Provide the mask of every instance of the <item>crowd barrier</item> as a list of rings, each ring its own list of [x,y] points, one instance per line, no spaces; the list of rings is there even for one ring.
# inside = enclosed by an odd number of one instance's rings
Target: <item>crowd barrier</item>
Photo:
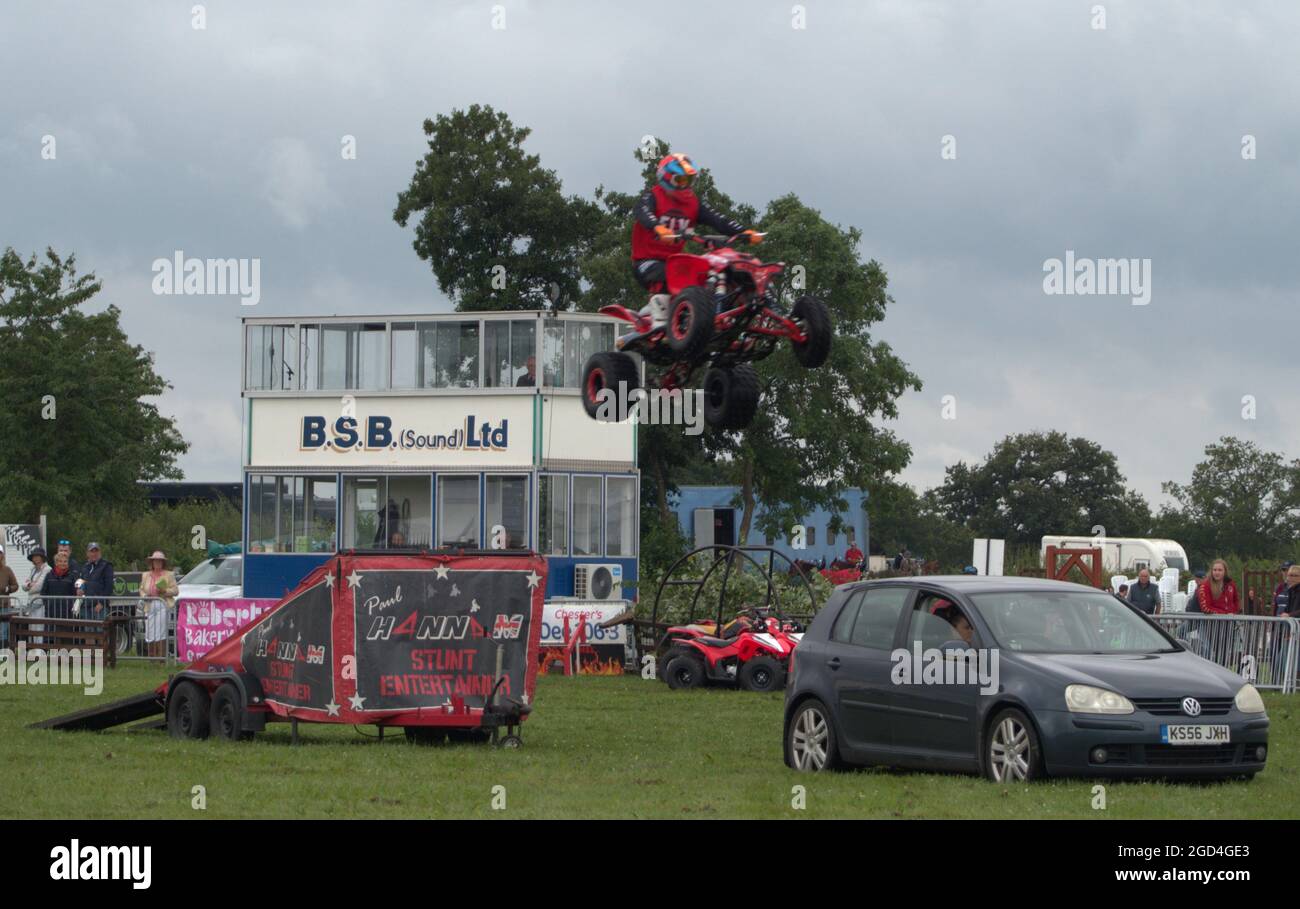
[[[1166,612],[1151,617],[1165,630],[1194,652],[1206,659],[1240,674],[1258,688],[1289,693],[1296,691],[1298,665],[1297,636],[1300,632],[1300,620],[1288,617],[1253,616]]]
[[[21,604],[12,596],[3,617],[19,616],[29,620],[48,619],[58,621],[61,629],[67,629],[67,623],[76,620],[87,622],[111,622],[114,627],[115,656],[119,660],[155,660],[172,664],[176,662],[176,610],[159,597],[119,596],[34,596]],[[40,643],[41,626],[33,621],[23,621],[22,625],[28,644]],[[9,622],[0,619],[0,646],[8,647],[11,638]],[[150,654],[149,643],[166,642],[161,654]],[[160,636],[162,641],[151,642],[150,638]]]

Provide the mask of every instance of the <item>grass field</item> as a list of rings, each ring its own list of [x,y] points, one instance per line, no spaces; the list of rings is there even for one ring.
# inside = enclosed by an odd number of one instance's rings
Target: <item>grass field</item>
[[[277,723],[251,743],[177,742],[160,732],[67,733],[27,730],[27,723],[89,706],[79,688],[0,686],[0,815],[9,818],[500,818],[628,817],[633,818],[1300,818],[1300,696],[1265,695],[1272,723],[1269,767],[1251,783],[1179,784],[1107,782],[1105,811],[1091,808],[1093,782],[1064,780],[1006,787],[963,776],[874,770],[812,776],[794,774],[781,764],[781,696],[719,690],[672,692],[663,684],[633,677],[543,678],[539,681],[535,714],[524,727],[525,746],[516,752],[469,744],[429,748],[408,745],[399,732],[380,743],[346,726],[303,726],[302,745],[290,747],[288,726]],[[160,668],[131,666],[109,671],[102,699],[115,699],[150,689],[166,676]],[[206,787],[207,810],[192,809],[192,786]],[[792,808],[792,786],[806,786],[806,809]],[[505,786],[505,809],[493,810],[493,787]]]

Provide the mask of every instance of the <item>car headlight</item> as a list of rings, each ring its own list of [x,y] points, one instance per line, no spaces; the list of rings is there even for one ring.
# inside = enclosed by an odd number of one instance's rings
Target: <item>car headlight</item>
[[[1238,692],[1234,700],[1236,708],[1243,713],[1265,713],[1265,705],[1257,689],[1251,684],[1246,684]]]
[[[1076,684],[1067,686],[1065,693],[1066,704],[1069,711],[1080,713],[1109,714],[1130,714],[1134,712],[1134,706],[1127,698],[1115,692],[1093,686]]]

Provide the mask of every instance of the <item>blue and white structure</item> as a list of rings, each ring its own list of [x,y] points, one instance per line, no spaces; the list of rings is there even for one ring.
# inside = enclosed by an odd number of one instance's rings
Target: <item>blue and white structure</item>
[[[528,311],[414,316],[244,319],[243,432],[244,596],[279,597],[337,549],[534,548],[550,561],[547,596],[620,599],[637,576],[639,483],[636,420],[616,424],[593,422],[583,410],[578,388],[587,356],[613,347],[616,321],[599,315]]]
[[[765,539],[757,530],[757,519],[764,511],[762,504],[758,502],[747,542],[752,545],[770,545],[788,558],[816,561],[825,557],[828,563],[842,557],[853,541],[864,554],[868,552],[870,523],[867,512],[867,492],[860,489],[847,489],[842,495],[848,507],[838,515],[845,526],[837,534],[830,530],[831,512],[817,508],[799,522],[805,529],[805,549],[793,549],[788,532],[775,539]],[[736,505],[740,498],[740,487],[723,485],[691,485],[682,487],[674,507],[682,531],[697,547],[715,544],[736,545],[743,510]]]

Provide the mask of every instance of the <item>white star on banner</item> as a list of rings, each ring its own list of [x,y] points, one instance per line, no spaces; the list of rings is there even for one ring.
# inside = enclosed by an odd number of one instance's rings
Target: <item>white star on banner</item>
[[[540,577],[535,571],[530,571],[530,573],[525,576],[527,580],[528,586],[531,589],[535,588],[539,585]]]
[[[340,712],[340,706],[332,700],[326,705],[327,715],[332,716],[339,716]]]
[[[476,599],[472,599],[470,611],[472,613],[479,611],[481,607],[477,602]]]
[[[350,704],[352,709],[359,711],[363,709],[362,706],[365,699],[357,694],[349,697]]]
[[[335,581],[335,578],[332,572],[328,572],[325,576],[325,582],[328,588],[333,589]]]
[[[349,588],[358,588],[361,581],[361,576],[354,568],[353,572],[347,577]]]
[[[445,564],[441,564],[435,567],[435,571],[439,579],[447,579],[449,570]]]
[[[454,597],[461,595],[458,586],[453,583],[453,585],[449,595]]]

